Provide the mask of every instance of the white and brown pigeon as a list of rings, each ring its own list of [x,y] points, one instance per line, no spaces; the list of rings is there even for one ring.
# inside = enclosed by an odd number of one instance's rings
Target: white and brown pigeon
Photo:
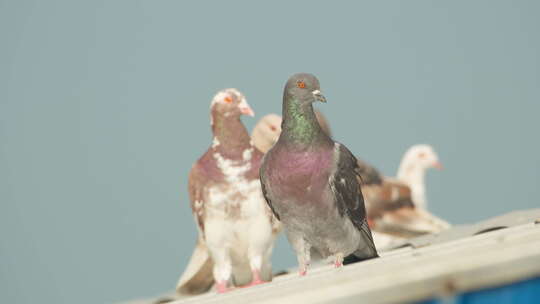
[[[211,123],[213,138],[211,146],[193,166],[189,175],[189,193],[192,209],[199,232],[198,242],[191,259],[177,286],[178,293],[196,294],[207,291],[215,281],[218,292],[226,292],[230,285],[241,286],[249,283],[256,284],[271,280],[271,269],[270,258],[275,238],[280,226],[263,198],[259,176],[259,170],[263,154],[252,145],[250,137],[240,118],[241,114],[254,115],[244,96],[237,89],[225,89],[215,95],[211,104]]]
[[[451,227],[448,223],[416,205],[412,196],[412,189],[405,183],[397,179],[388,177],[381,176],[382,181],[379,185],[375,183],[362,185],[362,191],[365,197],[369,223],[375,233],[374,238],[378,248],[383,248],[391,245],[397,241],[425,234],[440,232]]]
[[[410,187],[412,199],[415,205],[427,216],[432,215],[427,211],[428,207],[425,186],[425,175],[427,170],[431,168],[442,170],[443,167],[439,160],[438,156],[432,146],[425,144],[418,144],[412,146],[407,150],[402,159],[397,174],[397,180],[406,184]],[[432,218],[441,229],[442,230],[452,227],[449,223],[437,217],[433,216]]]
[[[418,144],[412,146],[407,150],[402,159],[397,174],[397,179],[407,184],[411,188],[413,200],[417,206],[423,209],[427,209],[427,201],[425,192],[425,174],[427,169],[434,168],[441,170],[442,166],[437,155],[432,146],[425,144]]]
[[[324,258],[333,257],[336,268],[348,263],[374,258],[378,256],[367,221],[363,197],[359,187],[357,162],[354,156],[344,145],[334,142],[321,128],[314,113],[312,103],[316,101],[326,102],[321,92],[318,79],[310,74],[302,73],[291,76],[285,86],[283,100],[283,116],[282,131],[277,142],[265,155],[261,169],[261,181],[264,195],[270,207],[284,227],[289,241],[296,252],[300,274],[304,276],[311,259],[311,250],[315,251]]]
[[[368,220],[374,239],[377,248],[384,248],[404,239],[430,233],[437,233],[450,227],[448,223],[416,205],[413,199],[413,188],[420,192],[419,196],[423,197],[424,190],[423,175],[415,172],[416,168],[440,167],[436,157],[432,157],[434,152],[424,151],[424,154],[410,153],[404,160],[406,165],[414,170],[409,172],[408,177],[414,177],[401,180],[381,175],[376,168],[358,159],[358,166],[361,179],[361,189],[365,202]],[[255,145],[263,152],[267,152],[277,141],[281,132],[282,117],[276,114],[270,114],[265,116],[257,123],[252,132],[252,139]],[[325,133],[331,136],[329,125],[322,113],[315,111],[316,117]],[[425,161],[431,159],[432,163]],[[420,187],[416,184],[421,183]]]

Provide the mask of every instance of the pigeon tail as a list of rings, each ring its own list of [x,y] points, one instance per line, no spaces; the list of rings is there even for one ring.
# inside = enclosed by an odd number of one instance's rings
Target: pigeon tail
[[[375,255],[366,256],[365,254],[358,254],[361,256],[357,256],[357,254],[355,253],[353,253],[344,258],[343,263],[343,265],[346,265],[364,261],[375,258],[378,258],[379,256],[376,252]]]
[[[440,218],[435,215],[424,209],[417,210],[421,215],[422,216],[429,220],[436,226],[441,230],[445,230],[450,229],[452,225],[448,222],[443,219]]]
[[[401,208],[392,212],[388,212],[374,221],[377,231],[399,237],[409,238],[432,233],[437,233],[450,228],[450,224],[425,210],[418,208]]]
[[[199,238],[191,258],[184,272],[180,278],[176,288],[177,293],[182,294],[194,295],[203,293],[209,290],[214,285],[214,278],[212,273],[213,269],[213,262],[209,254],[209,252],[203,240]]]
[[[365,219],[362,226],[362,231],[365,238],[360,247],[356,251],[344,258],[343,265],[345,265],[363,261],[379,257],[377,250],[373,241],[373,237]]]

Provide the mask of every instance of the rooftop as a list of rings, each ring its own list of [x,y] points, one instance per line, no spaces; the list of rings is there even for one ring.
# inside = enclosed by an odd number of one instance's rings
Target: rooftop
[[[522,211],[518,211],[470,225],[460,225],[437,235],[428,235],[409,240],[397,245],[393,248],[380,252],[381,258],[350,265],[339,269],[326,265],[311,269],[306,277],[299,277],[296,272],[276,277],[271,283],[244,289],[240,289],[224,294],[208,293],[204,295],[179,299],[171,303],[177,304],[200,303],[356,303],[360,300],[365,303],[406,303],[430,300],[459,298],[463,293],[512,284],[532,279],[537,285],[536,294],[540,299],[540,280],[533,280],[540,277],[540,208]],[[129,302],[133,303],[152,303],[156,300]]]

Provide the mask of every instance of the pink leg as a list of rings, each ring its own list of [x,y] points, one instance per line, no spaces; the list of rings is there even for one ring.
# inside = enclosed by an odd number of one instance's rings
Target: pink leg
[[[260,275],[260,271],[258,270],[252,270],[252,282],[242,287],[249,287],[258,285],[262,284],[267,283],[267,282],[261,279]]]
[[[261,279],[260,275],[260,271],[258,270],[253,270],[252,275],[253,279],[251,285],[257,285],[265,283],[267,283]]]
[[[337,268],[339,268],[343,266],[343,254],[341,253],[339,253],[335,255],[334,267]]]
[[[295,235],[287,234],[288,239],[291,244],[295,250],[297,255],[298,264],[299,272],[299,276],[304,276],[307,274],[307,270],[310,264],[311,258],[311,245],[304,240],[301,236]]]
[[[308,270],[310,264],[309,259],[308,261],[309,257],[308,255],[308,259],[303,259],[299,264],[299,275],[301,276],[305,276],[307,274],[307,270]]]
[[[218,293],[224,293],[230,291],[231,289],[227,287],[227,281],[220,281],[216,283],[216,288]]]

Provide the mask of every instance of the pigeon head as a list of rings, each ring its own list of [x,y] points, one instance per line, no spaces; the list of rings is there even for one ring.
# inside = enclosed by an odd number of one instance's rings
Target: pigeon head
[[[316,101],[326,102],[325,98],[322,94],[320,90],[320,85],[318,79],[314,75],[307,73],[299,73],[291,76],[287,82],[285,88],[285,92],[286,96],[300,103],[305,104],[310,104]]]
[[[281,127],[282,119],[280,115],[274,114],[268,114],[262,118],[256,125],[253,130],[252,135],[252,140],[254,145],[261,151],[265,153],[276,143],[280,135],[281,131]]]
[[[417,145],[411,146],[403,158],[415,164],[423,169],[434,168],[438,169],[442,169],[442,165],[439,161],[438,157],[432,146],[424,144],[419,144]]]
[[[282,119],[279,115],[275,114],[268,114],[261,119],[261,124],[264,130],[269,132],[267,133],[269,134],[273,134],[272,138],[273,137],[275,137],[274,141],[277,141],[277,138],[281,132],[281,127]]]
[[[211,111],[226,117],[233,115],[232,116],[248,115],[253,117],[254,113],[247,101],[244,95],[236,89],[230,88],[219,91],[214,97],[211,104]]]
[[[221,149],[223,153],[226,151],[240,152],[250,147],[250,138],[245,127],[240,119],[240,115],[245,115],[254,116],[254,113],[243,94],[236,89],[229,88],[219,91],[212,100],[210,108],[210,123],[214,138],[212,147]]]

